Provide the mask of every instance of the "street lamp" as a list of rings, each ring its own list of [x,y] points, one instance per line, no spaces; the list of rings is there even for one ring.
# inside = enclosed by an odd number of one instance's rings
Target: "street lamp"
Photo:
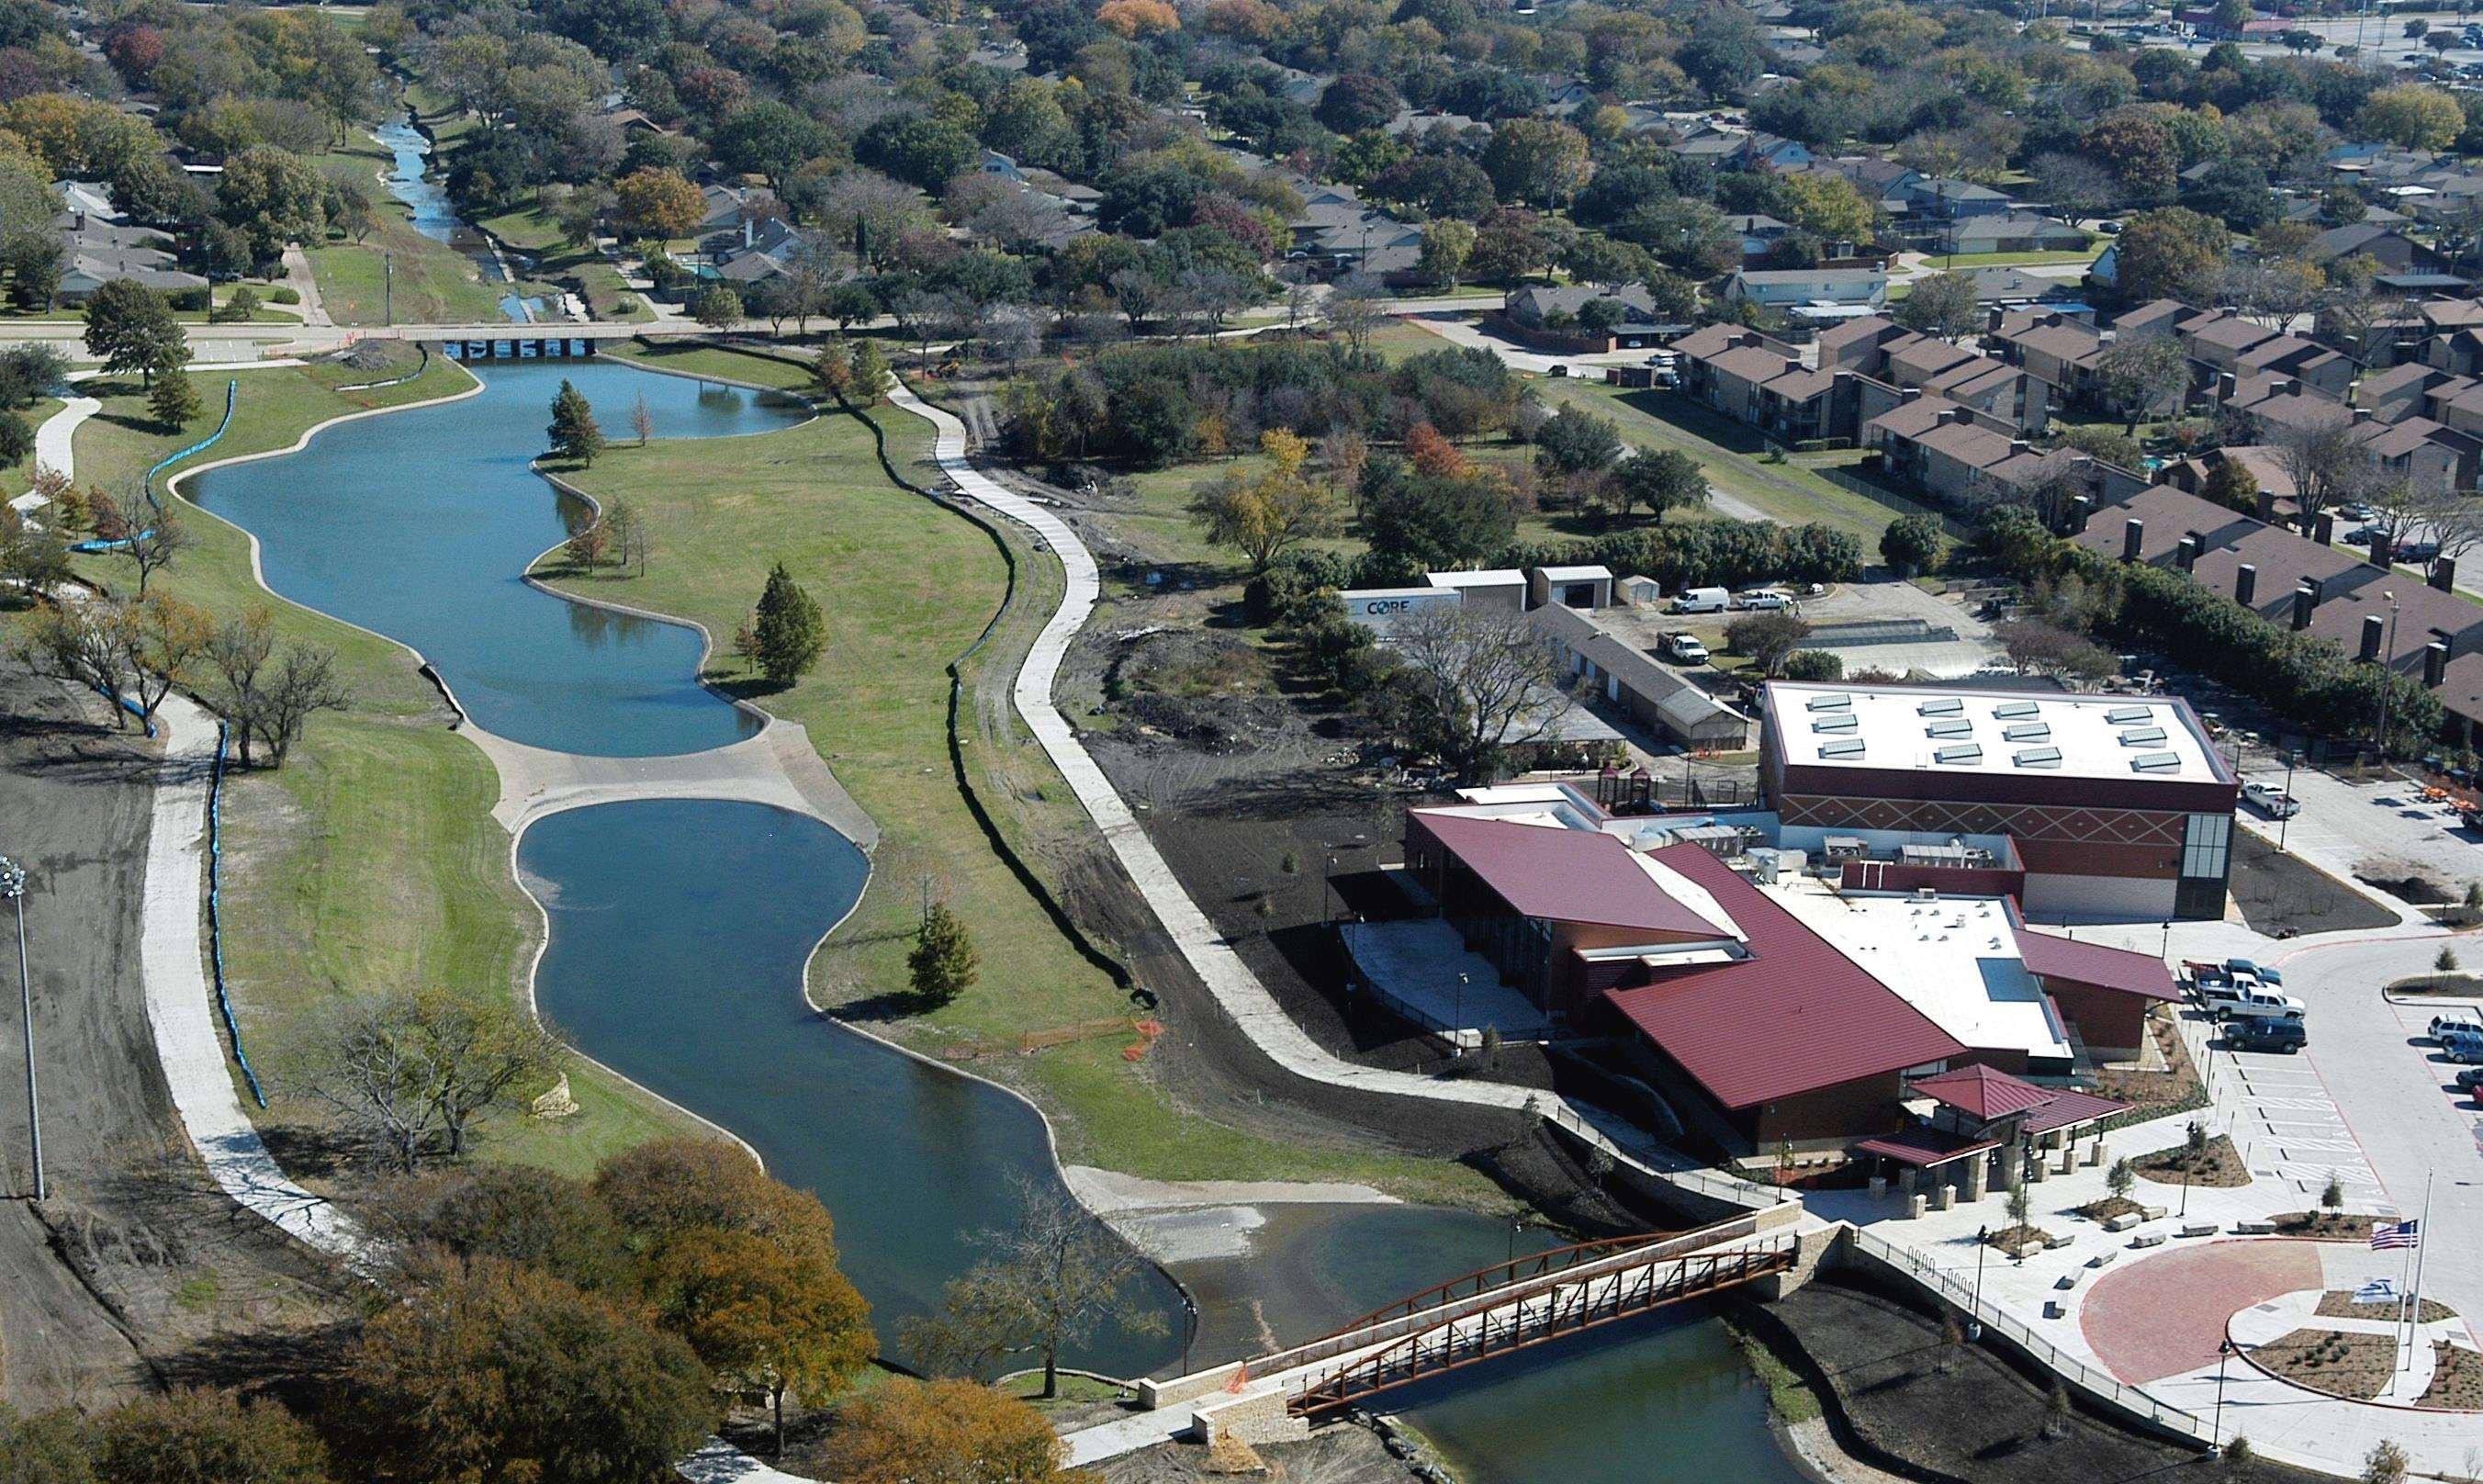
[[[1186,1374],[1191,1369],[1191,1353],[1198,1327],[1198,1308],[1195,1300],[1186,1287],[1180,1290],[1180,1298],[1186,1314],[1186,1331],[1182,1370]]]
[[[1329,921],[1334,922],[1336,914],[1333,903],[1332,878],[1337,861],[1333,855],[1327,855],[1324,859],[1322,885],[1323,911]]]
[[[2378,729],[2375,740],[2381,765],[2385,768],[2387,730],[2392,674],[2390,667],[2395,645],[2399,601],[2392,590],[2382,593],[2389,605],[2390,615],[2386,644],[2379,657],[2381,675]]]
[[[1457,975],[1458,985],[1451,1031],[1453,1055],[1461,1058],[1464,1050],[1464,1020],[1462,1009],[1462,1000],[1469,979],[1469,973],[1461,971]]]
[[[1986,1256],[1989,1250],[1989,1224],[1979,1226],[1976,1235],[1977,1253],[1976,1274],[1971,1312],[1968,1316],[1966,1332],[1969,1342],[1979,1341],[1982,1329],[1980,1318],[1980,1298]]]
[[[10,859],[0,856],[0,898],[7,898],[13,906],[21,996],[21,1014],[35,1200],[40,1204],[48,1198],[40,1135],[40,1109],[23,908],[27,878],[24,869]]]
[[[2287,801],[2291,800],[2291,785],[2299,755],[2296,751],[2288,750],[2284,756],[2286,770],[2284,788],[2284,796]],[[2279,845],[2281,854],[2286,853],[2285,841],[2289,827],[2290,811],[2280,814],[2280,836]]]
[[[2223,1446],[2221,1417],[2224,1402],[2228,1362],[2235,1347],[2231,1339],[2228,1338],[2220,1341],[2217,1401],[2210,1446],[2212,1452],[2221,1453]]]

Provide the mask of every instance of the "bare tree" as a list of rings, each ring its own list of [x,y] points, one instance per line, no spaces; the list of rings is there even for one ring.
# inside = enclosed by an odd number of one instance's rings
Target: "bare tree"
[[[414,1171],[434,1132],[445,1132],[451,1155],[464,1153],[474,1116],[510,1097],[518,1084],[557,1069],[564,1055],[556,1040],[530,1016],[508,1003],[427,991],[359,996],[332,1007],[316,1037],[300,1087],[379,1139],[402,1170]]]
[[[99,540],[117,543],[111,550],[134,563],[138,575],[137,596],[146,597],[151,575],[169,565],[188,543],[186,533],[171,506],[158,509],[141,503],[123,507],[106,498],[93,499],[95,534]]]
[[[1364,356],[1371,337],[1385,321],[1387,314],[1379,302],[1384,290],[1375,276],[1357,272],[1336,281],[1326,301],[1324,316],[1327,326],[1345,337],[1352,355],[1357,360]]]
[[[645,519],[632,502],[616,497],[607,504],[603,517],[615,559],[623,568],[643,574],[649,548],[649,538]]]
[[[2146,334],[2116,342],[2098,358],[2099,388],[2105,401],[2123,415],[2128,432],[2134,435],[2138,424],[2154,412],[2179,412],[2192,380],[2188,358],[2177,338],[2168,334]]]
[[[1161,1328],[1161,1314],[1139,1302],[1130,1281],[1144,1268],[1138,1253],[1108,1232],[1063,1188],[1018,1178],[1013,1180],[1015,1203],[1023,1213],[1014,1229],[981,1233],[986,1256],[969,1274],[948,1284],[942,1316],[906,1324],[906,1346],[943,1368],[973,1369],[1005,1355],[1038,1353],[1044,1358],[1044,1397],[1056,1396],[1060,1350],[1082,1340],[1108,1320],[1132,1329]]]
[[[2268,437],[2294,487],[2301,524],[2307,532],[2319,515],[2339,498],[2349,497],[2370,483],[2371,468],[2350,412],[2340,406],[2332,411],[2275,428]]]
[[[2445,491],[2426,496],[2424,517],[2443,559],[2457,561],[2483,543],[2483,500],[2470,493]]]
[[[1398,622],[1389,634],[1419,707],[1419,729],[1428,744],[1468,782],[1484,779],[1508,748],[1538,740],[1556,729],[1575,703],[1560,663],[1541,630],[1522,614],[1490,612],[1459,604],[1428,606]]]
[[[639,446],[644,447],[651,439],[654,430],[654,419],[650,406],[643,392],[636,396],[631,411],[631,425]]]
[[[97,691],[111,703],[118,726],[127,726],[127,713],[121,702],[129,682],[123,664],[123,649],[116,630],[118,621],[109,603],[93,601],[49,604],[36,610],[17,625],[13,641],[13,652],[39,675]]]

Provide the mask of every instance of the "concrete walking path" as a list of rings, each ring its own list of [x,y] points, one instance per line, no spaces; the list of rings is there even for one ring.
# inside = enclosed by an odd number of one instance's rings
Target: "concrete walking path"
[[[213,1007],[213,991],[205,973],[200,912],[208,793],[218,734],[214,719],[184,696],[168,696],[155,716],[165,754],[159,771],[147,862],[142,967],[150,1028],[174,1105],[210,1176],[237,1204],[323,1253],[352,1259],[365,1241],[359,1228],[328,1202],[291,1181],[275,1160],[244,1109]]]
[[[317,281],[303,249],[298,245],[287,245],[283,251],[281,261],[285,271],[284,286],[293,287],[302,298],[297,307],[300,311],[303,325],[309,327],[331,327],[334,322],[324,305]]]
[[[1099,599],[1099,575],[1094,557],[1074,529],[1055,515],[977,471],[968,459],[964,425],[952,414],[926,403],[898,382],[890,392],[894,405],[934,424],[935,459],[964,495],[1035,531],[1061,560],[1066,577],[1062,601],[1039,633],[1014,682],[1015,706],[1190,967],[1236,1027],[1289,1073],[1313,1081],[1377,1095],[1426,1099],[1555,1118],[1585,1140],[1670,1179],[1687,1162],[1653,1144],[1629,1123],[1594,1107],[1517,1086],[1484,1080],[1449,1080],[1353,1064],[1329,1053],[1300,1028],[1197,906],[1053,701],[1055,682],[1067,652]],[[1753,1206],[1775,1205],[1775,1192],[1692,1172],[1681,1177],[1703,1192]]]

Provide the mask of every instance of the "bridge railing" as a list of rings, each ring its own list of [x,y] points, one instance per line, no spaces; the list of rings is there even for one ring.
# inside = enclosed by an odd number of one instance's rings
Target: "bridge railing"
[[[1978,1301],[1970,1282],[1863,1228],[1849,1228],[1856,1247],[1931,1289],[1941,1299],[2018,1347],[2072,1388],[2159,1428],[2213,1445],[2219,1442],[2214,1427],[2192,1413],[2164,1402],[2064,1350],[1988,1298]]]
[[[1667,1261],[1713,1253],[1736,1242],[1753,1251],[1773,1251],[1795,1244],[1797,1235],[1786,1231],[1760,1237],[1757,1217],[1742,1217],[1686,1233],[1652,1240],[1536,1277],[1492,1287],[1253,1359],[1247,1364],[1254,1374],[1271,1375],[1375,1346],[1515,1302],[1532,1293]]]

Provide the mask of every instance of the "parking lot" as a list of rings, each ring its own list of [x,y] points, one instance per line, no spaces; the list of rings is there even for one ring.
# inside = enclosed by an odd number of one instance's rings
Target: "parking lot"
[[[2245,826],[2271,842],[2283,838],[2285,848],[2346,884],[2401,883],[2409,877],[2430,883],[2434,899],[2456,901],[2470,882],[2483,881],[2483,837],[2465,828],[2452,808],[2421,800],[2418,788],[2401,782],[2355,783],[2310,768],[2296,768],[2289,788],[2303,808],[2289,822],[2279,822],[2246,806],[2239,812]],[[2242,778],[2285,787],[2287,772],[2275,758],[2252,752],[2244,756]]]

